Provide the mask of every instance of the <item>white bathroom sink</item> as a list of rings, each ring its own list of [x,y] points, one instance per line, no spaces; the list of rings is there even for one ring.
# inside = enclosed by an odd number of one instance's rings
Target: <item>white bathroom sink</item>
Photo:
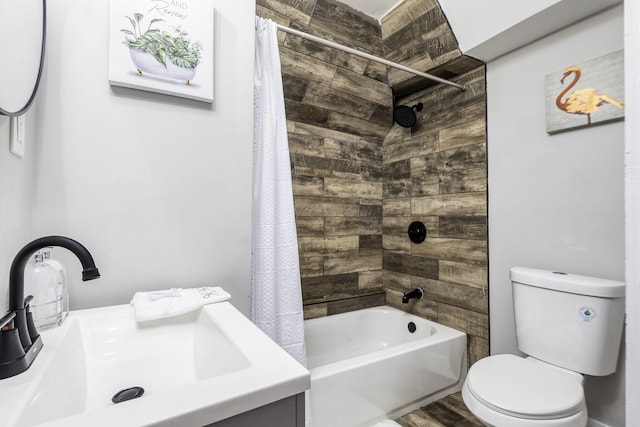
[[[3,425],[20,427],[35,425],[68,427],[79,426],[203,426],[302,392],[310,386],[309,372],[274,343],[228,302],[206,305],[201,310],[177,317],[137,324],[131,306],[123,305],[71,312],[63,326],[40,332],[45,346],[29,370],[17,376],[0,381],[0,411]],[[133,387],[143,387],[144,393],[141,397],[115,404],[111,401],[116,392]]]

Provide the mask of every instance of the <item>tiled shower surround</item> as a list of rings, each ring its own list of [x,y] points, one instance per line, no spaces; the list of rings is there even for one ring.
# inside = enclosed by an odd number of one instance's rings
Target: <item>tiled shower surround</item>
[[[480,67],[455,80],[468,86],[465,92],[442,85],[417,93],[402,101],[410,105],[423,101],[425,108],[418,115],[417,125],[410,129],[394,127],[384,141],[383,194],[383,284],[388,305],[409,311],[468,333],[470,363],[488,354],[488,295],[486,191],[487,187],[484,89],[484,68]],[[427,226],[427,238],[422,244],[413,244],[407,237],[407,226],[413,221],[421,221]],[[424,299],[406,305],[401,303],[402,293],[419,286],[425,293]]]
[[[485,80],[483,63],[462,55],[436,0],[406,0],[379,23],[339,3],[327,0],[257,0],[257,13],[276,22],[467,85],[466,91],[435,83],[279,31],[279,37],[296,213],[305,316],[309,318],[385,304],[412,312],[468,333],[470,363],[488,354],[488,297],[486,192]],[[391,120],[394,96],[396,105],[425,104],[413,129],[402,128]],[[410,222],[423,221],[427,228],[427,239],[421,244],[412,244],[406,234]],[[401,304],[401,293],[420,286],[425,292],[424,300]]]

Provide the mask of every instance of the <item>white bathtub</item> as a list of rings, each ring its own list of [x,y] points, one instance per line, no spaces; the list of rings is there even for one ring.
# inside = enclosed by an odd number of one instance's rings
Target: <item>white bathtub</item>
[[[305,321],[305,336],[309,369],[311,374],[311,407],[314,427],[345,427],[368,426],[388,418],[396,418],[449,394],[460,390],[466,371],[466,337],[464,333],[390,307],[382,306]],[[410,321],[416,325],[415,333],[411,333],[408,328]]]

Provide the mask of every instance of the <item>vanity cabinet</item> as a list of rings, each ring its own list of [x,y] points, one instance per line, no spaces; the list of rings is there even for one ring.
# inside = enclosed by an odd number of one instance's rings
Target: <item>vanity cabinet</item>
[[[300,394],[286,398],[252,410],[209,425],[204,427],[246,427],[250,426],[271,427],[303,427],[305,423],[305,397],[304,392]]]

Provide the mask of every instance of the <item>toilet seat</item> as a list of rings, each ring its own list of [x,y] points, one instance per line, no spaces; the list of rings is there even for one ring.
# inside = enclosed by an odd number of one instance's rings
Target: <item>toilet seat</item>
[[[570,417],[586,409],[581,375],[529,358],[524,358],[513,355],[496,355],[480,360],[473,365],[466,376],[465,387],[475,400],[492,410],[510,417],[533,420],[551,420]]]

